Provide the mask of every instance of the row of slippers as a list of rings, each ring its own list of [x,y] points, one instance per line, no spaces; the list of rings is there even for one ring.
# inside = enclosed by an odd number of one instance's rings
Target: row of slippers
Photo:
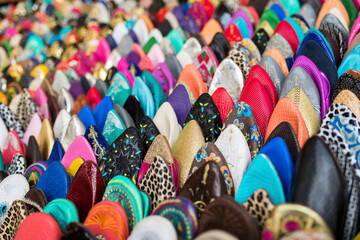
[[[18,65],[5,68],[7,81],[17,79],[23,86],[8,85],[9,109],[5,104],[1,104],[2,130],[14,129],[3,137],[3,161],[10,168],[1,175],[21,173],[25,175],[30,186],[36,186],[43,202],[50,201],[60,209],[73,209],[64,224],[58,213],[53,215],[63,230],[67,224],[78,219],[96,235],[107,236],[100,222],[91,225],[92,211],[107,208],[106,214],[111,215],[112,210],[118,208],[118,224],[110,233],[122,239],[130,234],[125,229],[143,225],[137,223],[149,213],[165,216],[176,213],[180,223],[176,225],[177,235],[190,240],[196,234],[212,229],[214,224],[221,225],[220,219],[224,219],[223,229],[239,237],[245,232],[259,238],[259,228],[238,203],[242,203],[264,229],[262,238],[273,239],[299,228],[297,223],[289,221],[285,231],[270,221],[278,220],[279,215],[295,212],[296,217],[304,215],[316,220],[311,230],[318,224],[327,237],[353,238],[357,233],[357,181],[356,136],[358,95],[356,65],[350,60],[356,57],[356,45],[338,69],[340,79],[335,78],[340,54],[345,55],[346,34],[338,23],[350,25],[340,2],[326,1],[319,12],[319,30],[314,28],[304,31],[308,18],[306,8],[316,9],[312,1],[302,6],[303,17],[286,18],[284,7],[280,2],[269,4],[259,21],[253,40],[245,39],[238,43],[240,33],[248,38],[252,35],[248,20],[235,8],[229,8],[229,1],[218,7],[222,21],[205,21],[200,24],[206,47],[199,36],[185,41],[175,28],[174,20],[168,12],[162,22],[167,40],[146,36],[150,29],[134,36],[122,26],[119,31],[123,36],[112,34],[112,38],[118,40],[120,53],[110,53],[111,38],[102,39],[93,55],[80,68],[68,69],[51,55],[47,64],[28,69],[31,62],[36,64],[37,59],[29,59],[23,68],[28,72],[25,77]],[[51,86],[48,75],[50,63],[59,66]],[[135,33],[146,26],[144,17],[133,25]],[[107,202],[92,206],[101,199],[121,202],[123,209]],[[91,66],[98,70],[97,74],[80,78]],[[283,203],[289,200],[308,206],[320,215],[307,208]],[[61,42],[55,37],[50,41],[56,50],[61,49]],[[271,39],[262,49],[264,38],[259,37],[264,30]],[[226,227],[227,219],[238,219],[236,227]],[[83,198],[96,181],[94,196]],[[12,190],[24,188],[21,199],[29,189],[20,183]],[[244,232],[231,232],[244,224],[248,227]],[[266,203],[261,211],[253,206],[253,201],[262,206],[264,199]],[[51,205],[43,204],[44,212],[51,214]],[[294,184],[294,164],[301,150],[298,162]],[[174,228],[166,227],[168,236],[174,236]],[[25,237],[28,226],[19,231],[19,236]],[[323,182],[332,186],[331,191],[324,191]],[[85,227],[74,224],[78,231],[86,231]],[[56,202],[60,198],[67,198],[73,202]],[[235,208],[224,213],[224,205]],[[237,202],[222,195],[234,195]],[[309,138],[318,132],[320,124],[320,137]],[[24,209],[18,201],[13,208]],[[60,230],[55,227],[53,233],[62,235]],[[128,201],[118,200],[122,193]],[[214,216],[214,208],[223,209]],[[334,101],[328,112],[331,95]],[[49,232],[35,229],[36,234]],[[295,234],[317,234],[312,231]],[[85,56],[80,54],[71,63]],[[32,162],[48,158],[47,162]],[[89,184],[89,172],[94,173]],[[59,94],[57,100],[50,92]],[[10,224],[3,224],[2,229],[8,228]],[[228,13],[233,19],[226,21]],[[272,217],[265,223],[272,210]],[[14,94],[23,88],[22,94]],[[54,127],[48,119],[54,119]],[[20,139],[28,146],[28,152]],[[314,169],[314,162],[320,165]],[[12,211],[6,217],[11,219]]]
[[[331,231],[319,214],[309,208],[299,204],[289,203],[274,206],[266,190],[260,189],[242,206],[231,197],[226,195],[215,198],[203,211],[198,219],[199,211],[189,199],[182,197],[172,197],[161,202],[149,217],[145,214],[149,207],[146,195],[142,195],[127,177],[118,176],[110,181],[105,190],[103,182],[103,196],[96,192],[97,198],[103,199],[92,207],[83,221],[78,213],[82,213],[85,209],[82,205],[80,209],[74,205],[68,193],[67,199],[57,199],[48,203],[43,192],[36,188],[28,189],[22,189],[26,194],[22,200],[15,200],[12,204],[4,221],[9,223],[1,226],[0,231],[2,238],[29,239],[35,237],[42,239],[97,239],[101,237],[107,239],[139,239],[150,236],[155,239],[192,239],[197,234],[196,239],[206,239],[210,237],[217,239],[238,239],[244,237],[251,239],[260,239],[260,226],[264,226],[263,239],[292,239],[296,237],[316,237],[322,239],[333,239]],[[82,180],[92,184],[96,177],[90,180],[87,174],[98,168],[92,161],[87,161],[81,166]],[[26,180],[22,175],[11,175],[5,181],[10,185],[25,186]],[[210,175],[219,171],[214,163],[210,162],[206,165],[210,170]],[[262,209],[262,214],[255,219],[247,211],[258,211],[256,206]],[[78,181],[80,177],[75,177],[74,181]],[[98,170],[95,175],[101,176]],[[270,212],[272,217],[267,218]]]

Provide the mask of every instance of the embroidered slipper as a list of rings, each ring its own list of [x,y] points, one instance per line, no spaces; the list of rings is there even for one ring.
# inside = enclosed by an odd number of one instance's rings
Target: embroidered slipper
[[[37,161],[30,165],[29,165],[24,174],[28,182],[30,187],[34,187],[36,186],[38,182],[40,177],[43,175],[47,168],[50,163],[48,163],[44,161]]]
[[[243,102],[238,102],[231,110],[228,115],[225,121],[223,128],[224,129],[231,124],[235,125],[240,129],[244,136],[248,144],[252,160],[257,154],[263,145],[263,140],[260,129],[257,124],[253,113],[250,107],[247,103]]]
[[[96,238],[116,239],[123,240],[127,239],[129,232],[128,225],[126,217],[126,213],[123,207],[119,203],[110,201],[103,201],[96,204],[90,211],[83,225],[88,228],[95,237]],[[110,222],[114,223],[109,226],[107,223]]]
[[[221,129],[222,125],[220,114],[218,109],[216,105],[211,97],[208,93],[203,93],[197,100],[192,107],[184,123],[184,128],[190,120],[196,120],[199,125],[200,126],[206,142],[214,142],[220,134]]]
[[[152,215],[158,215],[166,218],[171,221],[177,233],[177,237],[181,239],[189,239],[189,240],[193,238],[197,230],[198,224],[197,216],[197,212],[195,206],[189,200],[179,197],[175,197],[162,201],[153,212]]]
[[[244,81],[242,72],[241,71],[238,66],[234,63],[234,61],[230,59],[224,59],[220,64],[216,70],[210,86],[209,89],[209,94],[211,95],[215,92],[217,88],[222,87],[226,89],[232,98],[233,102],[237,102],[244,85]]]
[[[138,174],[140,168],[141,162],[145,156],[144,145],[136,128],[130,127],[125,130],[110,146],[108,150],[105,154],[102,159],[99,163],[99,168],[103,176],[106,185],[114,176],[121,175],[128,177],[135,185],[137,180]]]
[[[71,222],[78,222],[79,220],[77,210],[74,204],[70,201],[66,199],[55,199],[46,205],[46,206],[43,210],[43,212],[51,215],[58,223],[62,231],[63,230],[64,230],[67,224]]]
[[[251,157],[248,145],[244,136],[238,127],[232,124],[231,124],[224,129],[215,143],[215,144],[221,152],[225,158],[229,168],[231,175],[233,179],[234,190],[236,195],[244,174],[251,162]]]
[[[227,195],[227,189],[225,181],[223,174],[215,161],[209,161],[204,164],[190,176],[179,193],[179,197],[183,197],[192,201],[197,209],[198,217],[200,218],[206,208],[214,199],[223,195]]]
[[[102,202],[98,203],[99,206],[101,203],[110,202],[114,202],[123,207],[125,211],[125,220],[127,227],[126,229],[132,230],[141,220],[147,216],[147,212],[145,211],[145,207],[144,203],[149,205],[149,203],[143,202],[142,195],[135,185],[131,180],[124,176],[118,175],[113,178],[108,184],[105,191]],[[89,218],[90,212],[88,216]],[[86,227],[86,220],[85,225]]]

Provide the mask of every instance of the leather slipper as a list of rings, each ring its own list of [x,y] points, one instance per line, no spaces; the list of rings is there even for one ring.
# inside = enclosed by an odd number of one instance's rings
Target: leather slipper
[[[287,201],[289,201],[291,197],[291,189],[294,172],[294,166],[289,152],[285,142],[281,137],[275,137],[270,141],[260,150],[259,154],[263,154],[267,155],[273,164],[278,173],[283,186],[284,191]]]
[[[133,95],[130,95],[127,99],[124,105],[125,110],[129,113],[133,120],[137,127],[141,120],[145,115],[144,111],[137,97]]]
[[[62,159],[65,153],[65,152],[61,144],[58,140],[56,140],[53,145],[51,153],[47,161],[48,164],[50,164],[55,161],[56,161],[60,162]]]
[[[30,121],[26,130],[22,141],[24,144],[28,145],[28,143],[30,136],[35,136],[33,137],[37,138],[40,132],[42,124],[42,120],[41,120],[39,115],[38,114],[34,114]],[[3,123],[6,128],[4,121],[0,120],[2,126]],[[5,131],[3,131],[3,127],[1,129],[5,136]],[[0,143],[2,145],[0,145],[2,148],[3,144]],[[7,132],[7,129],[6,130]]]
[[[112,110],[113,108],[113,103],[110,97],[109,96],[105,96],[102,100],[93,111],[94,115],[96,119],[98,129],[101,131],[103,130],[108,112]]]
[[[17,134],[14,130],[10,130],[8,134],[4,143],[3,148],[2,155],[3,159],[3,163],[8,166],[10,165],[14,155],[20,153],[24,155],[25,153],[25,146],[21,143]]]
[[[167,101],[172,107],[177,117],[178,123],[182,126],[192,106],[189,96],[184,86],[184,85],[179,84],[171,93],[168,97]]]
[[[16,234],[15,239],[20,240],[29,240],[35,237],[41,239],[41,238],[46,239],[53,240],[61,238],[62,234],[61,230],[57,222],[50,214],[40,212],[38,213],[34,213],[28,216],[21,224]]]
[[[42,123],[42,126],[39,134],[37,138],[37,141],[41,152],[42,158],[43,160],[47,160],[49,158],[51,151],[52,148],[54,144],[54,135],[52,127],[49,119],[44,119]]]
[[[180,125],[177,117],[172,106],[169,102],[165,102],[159,109],[154,118],[153,121],[155,124],[160,133],[161,134],[166,137],[170,145],[172,148],[178,138],[182,129]],[[185,121],[185,116],[184,119]]]
[[[32,188],[26,193],[22,201],[26,204],[26,206],[27,210],[31,213],[44,211],[43,210],[48,203],[45,194],[40,189]]]
[[[276,106],[272,115],[269,122],[265,137],[265,142],[272,131],[282,122],[289,122],[293,128],[297,137],[299,145],[301,149],[307,140],[308,140],[309,136],[306,126],[300,111],[294,102],[290,99],[285,97],[281,99]]]
[[[222,123],[223,125],[229,113],[234,106],[234,103],[231,97],[225,88],[219,87],[211,96],[218,109],[219,110]]]
[[[141,75],[141,77],[149,89],[152,94],[154,101],[154,105],[155,109],[154,110],[154,114],[156,113],[159,108],[166,100],[166,96],[163,91],[160,84],[154,75],[153,75],[148,71],[144,71]]]
[[[202,79],[202,77],[199,71],[193,64],[188,64],[182,71],[178,79],[177,83],[183,82],[189,87],[191,91],[194,96],[195,100],[202,94],[206,92],[208,88]]]
[[[205,142],[201,129],[197,122],[195,120],[191,120],[185,127],[174,144],[172,150],[173,156],[177,159],[179,166],[179,173],[180,179],[179,177],[180,189],[184,185],[189,175],[191,165],[194,158],[197,152]],[[188,150],[184,152],[184,149]]]
[[[264,154],[258,154],[254,159],[245,173],[236,195],[235,200],[240,203],[246,202],[249,197],[256,191],[261,188],[265,189],[269,194],[274,204],[277,205],[285,202],[285,196],[282,184],[279,176],[274,166],[268,157]]]
[[[358,170],[355,155],[346,142],[345,138],[340,131],[338,131],[331,123],[326,125],[322,126],[318,135],[321,137],[328,146],[330,150],[337,158],[343,174],[344,174],[348,192],[349,193],[348,204],[346,211],[346,218],[344,227],[342,232],[342,236],[346,238],[350,237],[351,238],[355,237],[357,231],[358,213],[359,209],[356,207],[359,201],[358,193],[359,191],[358,186],[359,178],[357,174]],[[338,110],[344,109],[347,106],[342,105]]]
[[[199,228],[198,233],[202,233],[209,230],[213,229],[217,229],[222,230],[228,232],[241,239],[243,238],[250,239],[260,239],[260,230],[254,218],[248,214],[245,208],[234,200],[231,196],[223,196],[218,198],[217,198],[209,204],[206,208],[199,221]]]
[[[74,203],[78,211],[80,221],[83,222],[91,208],[98,202],[100,202],[105,191],[105,184],[98,167],[94,162],[90,161],[85,161],[81,166],[75,175],[67,193],[66,198]],[[87,190],[91,189],[91,191]]]
[[[57,99],[57,103],[59,107],[59,109],[65,109],[69,114],[74,106],[74,100],[70,93],[69,93],[67,89],[63,88],[60,91]]]
[[[60,141],[64,136],[66,132],[68,126],[71,119],[71,117],[69,113],[64,109],[63,109],[59,112],[58,116],[55,120],[53,127],[54,138]],[[36,116],[35,114],[34,116]]]
[[[62,164],[58,162],[54,162],[48,166],[46,170],[39,178],[39,180],[36,186],[36,188],[37,188],[43,191],[46,197],[49,202],[55,199],[60,198],[65,198],[70,185],[70,178]]]
[[[91,233],[91,231],[82,224],[77,222],[71,222],[73,223],[69,223],[63,231],[63,235],[61,239],[64,240],[73,240],[77,239],[84,240],[96,240],[95,236]]]
[[[137,97],[144,111],[145,115],[148,115],[150,118],[154,118],[155,110],[154,99],[152,94],[150,90],[147,86],[145,82],[139,77],[135,78],[135,79],[131,94]]]
[[[260,227],[264,227],[263,226],[265,222],[269,217],[275,206],[274,205],[269,194],[268,193],[265,189],[257,189],[259,190],[255,191],[253,195],[249,197],[245,203],[243,205],[247,211],[251,216],[255,218]]]
[[[75,139],[77,137],[84,134],[86,129],[85,128],[84,124],[81,121],[77,115],[73,115],[68,125],[65,133],[62,139],[61,138],[61,143],[65,151],[67,151],[70,146]]]
[[[279,98],[280,99],[288,95],[290,91],[297,87],[301,88],[304,92],[312,104],[310,105],[314,108],[319,124],[321,119],[321,101],[319,91],[311,77],[301,66],[294,66],[296,67],[292,68],[289,74],[285,79],[280,93]],[[300,107],[300,104],[296,104],[299,105]]]
[[[328,226],[318,213],[308,207],[297,204],[289,203],[285,204],[282,204],[275,207],[270,216],[265,223],[263,233],[263,238],[270,236],[283,239],[283,237],[292,232],[296,232],[304,230],[314,231],[325,234],[325,239],[329,238],[332,239],[333,237],[332,233]],[[308,224],[305,224],[305,219],[309,220]]]
[[[179,185],[179,172],[177,160],[173,157],[171,150],[171,148],[165,136],[159,134],[155,137],[146,154],[141,165],[138,176],[137,183],[141,183],[140,182],[142,178],[148,170],[150,166],[153,162],[156,157],[159,156],[163,158],[167,163],[169,167],[173,181],[174,181],[176,189],[176,191],[178,191]]]
[[[297,158],[300,153],[301,149],[294,130],[289,122],[283,121],[285,122],[280,123],[272,132],[269,136],[266,143],[270,141],[272,139],[276,137],[281,137],[285,142],[287,146],[292,159],[293,164],[295,165]]]
[[[17,134],[20,139],[22,139],[24,135],[25,130],[24,129],[20,123],[18,117],[13,113],[11,111],[8,106],[7,107],[4,103],[0,102],[0,116],[3,120],[8,129],[13,129]]]
[[[95,162],[93,163],[97,164],[97,160],[92,148],[90,144],[86,139],[85,137],[80,135],[81,136],[77,136],[71,144],[63,157],[61,161],[61,164],[66,168],[64,169],[68,169],[72,163],[76,158],[81,158],[85,160],[89,160]]]
[[[259,63],[259,64],[268,74],[273,82],[276,89],[277,95],[281,94],[280,93],[283,81],[285,78],[283,73],[282,70],[278,64],[271,56],[267,55],[264,55]]]
[[[263,138],[265,137],[265,134],[268,127],[269,120],[272,115],[274,105],[273,107],[271,100],[268,94],[265,87],[263,85],[257,78],[247,79],[246,87],[244,87],[239,100],[247,103],[250,107],[254,115],[257,124],[261,131]],[[257,94],[255,99],[254,94]]]
[[[15,200],[21,200],[29,190],[29,185],[26,179],[23,175],[17,174],[15,174],[8,176],[0,182],[0,202],[2,202],[1,208],[0,223],[2,224],[10,207]]]
[[[134,121],[131,116],[126,109],[118,104],[114,104],[113,108],[115,111],[119,116],[123,122],[125,126],[125,128],[132,127],[130,126],[136,127]]]
[[[3,239],[14,239],[17,231],[19,227],[23,221],[29,214],[29,213],[26,208],[26,206],[24,202],[20,200],[15,200],[10,207],[7,213],[3,223],[0,228],[0,237]],[[12,224],[9,223],[11,222]]]
[[[176,83],[177,79],[174,78],[169,68],[165,62],[166,60],[162,63],[160,63],[156,65],[152,74],[161,86],[162,89],[164,94],[167,96],[169,95],[171,91],[174,87]]]
[[[147,237],[151,236],[151,239],[168,240],[176,240],[177,238],[177,234],[174,227],[170,221],[164,217],[155,215],[153,215],[146,218],[136,225],[128,239],[131,240],[139,239],[140,238]]]
[[[32,117],[35,113],[37,109],[35,104],[28,90],[26,89],[24,89],[22,93],[18,94],[20,95],[20,101],[18,105],[17,106],[17,114],[19,118],[20,124],[26,129]]]
[[[11,163],[8,168],[8,173],[9,175],[16,174],[22,174],[22,176],[25,172],[26,168],[27,167],[25,158],[23,154],[19,153],[18,153],[14,155],[13,156]]]
[[[304,120],[309,136],[310,137],[314,135],[318,132],[319,128],[319,121],[322,120],[318,118],[312,104],[311,104],[310,100],[305,93],[300,87],[296,87],[290,91],[287,95],[286,97],[292,100],[297,106]]]
[[[176,196],[176,187],[169,168],[168,164],[165,159],[157,155],[153,160],[153,161],[144,175],[138,183],[138,188],[149,195],[151,199],[151,208],[155,209],[158,204],[164,200]]]
[[[91,108],[89,108],[91,107],[87,105],[83,107],[77,115],[84,125],[85,128],[87,128],[91,125],[97,126],[97,123],[95,117]]]
[[[357,106],[359,101],[360,101],[354,93],[349,90],[342,90],[337,96],[334,100],[332,104],[341,103],[345,105],[354,113],[358,120],[360,119],[360,110],[355,106]]]
[[[42,160],[42,156],[40,150],[40,149],[37,142],[35,137],[33,136],[31,136],[29,140],[29,143],[27,147],[26,156],[26,166],[28,166],[37,161]]]
[[[293,187],[293,193],[292,202],[301,204],[310,208],[317,212],[325,221],[335,236],[341,236],[342,217],[344,216],[345,210],[343,203],[346,199],[347,191],[345,180],[338,165],[336,160],[333,156],[328,147],[319,137],[314,136],[306,143],[299,158],[299,162],[296,167],[296,176]],[[329,188],[324,188],[323,182],[326,182],[331,186],[331,190],[329,192]],[[336,196],[329,198],[329,195]],[[311,188],[309,188],[309,183],[311,183]],[[328,199],[325,201],[321,201],[324,199]]]

